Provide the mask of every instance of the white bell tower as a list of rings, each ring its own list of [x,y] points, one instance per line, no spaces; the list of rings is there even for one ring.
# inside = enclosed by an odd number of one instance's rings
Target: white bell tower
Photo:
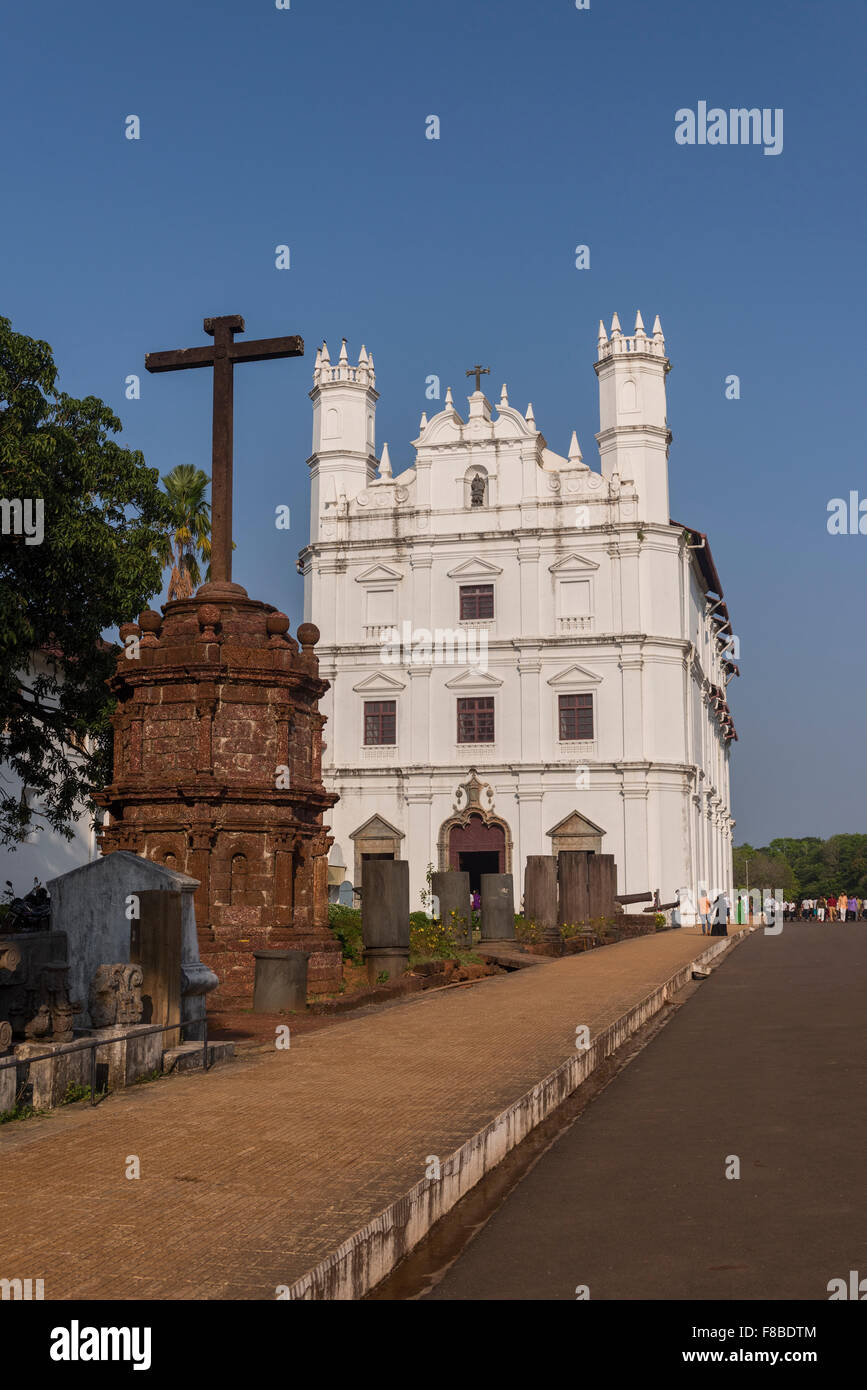
[[[317,351],[313,375],[314,386],[309,394],[313,404],[313,451],[308,461],[311,472],[311,540],[319,539],[321,520],[340,514],[346,503],[363,490],[376,474],[375,429],[376,390],[373,356],[362,346],[357,365],[350,364],[344,338],[338,362],[332,365],[326,343]]]
[[[598,359],[594,366],[599,382],[600,406],[600,431],[596,437],[599,446],[602,472],[608,479],[618,473],[622,482],[633,481],[638,494],[638,520],[666,524],[670,521],[668,487],[668,447],[672,439],[667,424],[665,379],[671,365],[665,354],[665,344],[658,315],[654,321],[652,337],[647,337],[639,311],[632,336],[622,334],[618,314],[613,315],[610,339],[601,320],[599,326]]]

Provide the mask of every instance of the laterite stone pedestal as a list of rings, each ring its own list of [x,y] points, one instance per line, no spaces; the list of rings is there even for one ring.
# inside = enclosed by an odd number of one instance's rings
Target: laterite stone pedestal
[[[198,878],[195,906],[201,958],[219,976],[220,986],[211,997],[219,1006],[252,1004],[255,950],[283,948],[309,952],[309,993],[336,992],[342,980],[342,949],[328,928],[327,857],[331,841],[322,817],[337,799],[321,782],[322,730],[325,720],[317,706],[329,683],[320,679],[314,647],[320,632],[311,623],[299,626],[297,643],[289,634],[289,619],[270,605],[250,599],[241,585],[224,581],[203,585],[194,597],[166,604],[161,615],[149,609],[119,630],[126,646],[110,684],[117,697],[113,781],[96,799],[110,814],[99,845],[104,855],[123,848]]]

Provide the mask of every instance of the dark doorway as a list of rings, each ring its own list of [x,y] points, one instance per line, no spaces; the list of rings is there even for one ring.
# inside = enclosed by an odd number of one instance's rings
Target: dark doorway
[[[460,851],[458,855],[459,862],[458,866],[459,870],[469,873],[471,893],[481,892],[481,874],[495,874],[500,872],[500,854],[496,851]]]

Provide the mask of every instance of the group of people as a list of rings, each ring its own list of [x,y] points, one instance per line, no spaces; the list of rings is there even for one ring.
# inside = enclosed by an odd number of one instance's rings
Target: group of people
[[[802,920],[836,921],[840,922],[862,920],[867,916],[867,901],[842,892],[840,894],[803,899],[799,902],[787,902],[783,904],[785,920],[791,921]]]

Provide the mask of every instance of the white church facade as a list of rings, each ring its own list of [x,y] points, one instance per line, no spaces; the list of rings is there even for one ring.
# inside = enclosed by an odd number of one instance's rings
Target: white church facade
[[[377,854],[409,860],[413,909],[419,906],[428,865],[467,869],[474,884],[482,872],[512,872],[519,903],[526,856],[579,847],[615,854],[620,893],[658,890],[664,903],[688,886],[731,890],[730,746],[736,736],[725,693],[736,667],[729,616],[706,536],[670,518],[666,378],[670,367],[658,318],[647,336],[639,314],[633,334],[623,334],[616,314],[609,335],[600,323],[596,370],[600,394],[599,472],[584,462],[575,434],[565,456],[550,450],[529,406],[524,413],[510,405],[505,385],[495,408],[477,383],[463,418],[448,391],[442,411],[421,421],[413,466],[393,476],[386,445],[378,458],[375,445],[376,377],[366,350],[351,364],[345,342],[335,364],[323,345],[314,368],[310,541],[298,560],[305,584],[305,618],[320,627],[320,672],[332,683],[321,709],[327,717],[322,778],[341,798],[331,813],[333,881],[346,878],[359,889],[364,857]]]

